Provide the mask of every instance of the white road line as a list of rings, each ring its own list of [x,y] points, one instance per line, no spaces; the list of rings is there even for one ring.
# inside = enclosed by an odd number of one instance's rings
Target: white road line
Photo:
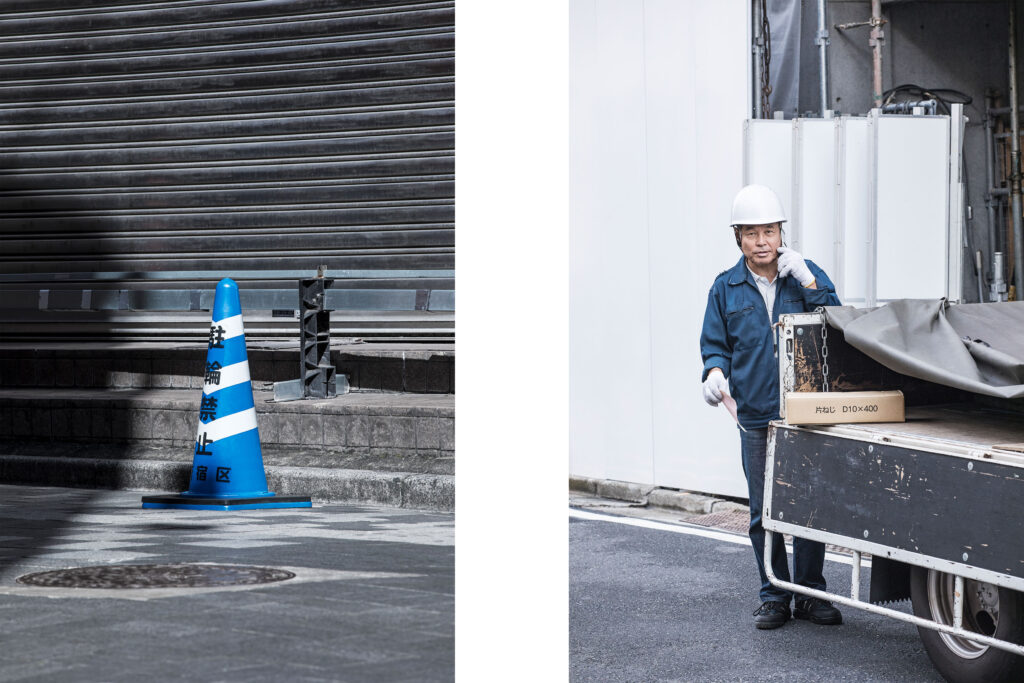
[[[709,538],[736,544],[750,546],[750,540],[745,536],[709,529],[658,522],[649,520],[601,514],[569,508],[569,517],[584,520],[609,522],[644,528]],[[826,559],[835,562],[852,566],[852,556],[830,552],[826,552]],[[793,550],[791,544],[786,544],[787,552],[792,555]],[[870,560],[862,560],[862,566],[870,567]]]

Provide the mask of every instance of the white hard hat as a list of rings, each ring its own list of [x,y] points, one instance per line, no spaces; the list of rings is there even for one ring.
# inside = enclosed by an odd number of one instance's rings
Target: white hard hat
[[[787,221],[780,199],[772,189],[762,185],[752,184],[744,187],[736,194],[732,207],[731,220],[731,226],[748,225],[764,225]]]

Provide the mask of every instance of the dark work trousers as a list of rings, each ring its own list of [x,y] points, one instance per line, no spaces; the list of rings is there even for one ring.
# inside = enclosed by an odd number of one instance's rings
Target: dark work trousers
[[[760,598],[762,602],[773,600],[789,604],[793,593],[769,584],[764,568],[765,533],[761,524],[763,507],[765,467],[768,429],[740,430],[742,462],[748,486],[750,513],[749,533],[761,579]],[[824,590],[826,585],[823,575],[825,547],[822,543],[794,537],[794,584]],[[790,582],[790,574],[782,534],[775,533],[771,563],[776,578]]]

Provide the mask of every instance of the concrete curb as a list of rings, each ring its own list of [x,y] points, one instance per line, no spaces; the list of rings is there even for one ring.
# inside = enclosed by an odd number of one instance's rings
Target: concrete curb
[[[454,475],[428,474],[306,467],[265,467],[269,488],[283,495],[308,495],[317,502],[362,502],[394,507],[454,512],[455,484]]]
[[[569,490],[597,495],[601,497],[647,505],[681,510],[696,514],[707,514],[732,510],[748,510],[746,505],[703,494],[615,480],[597,479],[575,476],[569,476]]]
[[[455,484],[453,475],[300,467],[265,467],[270,490],[282,495],[309,495],[316,503],[365,503],[385,506],[450,512],[454,511]],[[84,488],[176,492],[188,489],[191,463],[154,460],[114,460],[94,458],[68,458],[33,456],[0,455],[0,483]]]

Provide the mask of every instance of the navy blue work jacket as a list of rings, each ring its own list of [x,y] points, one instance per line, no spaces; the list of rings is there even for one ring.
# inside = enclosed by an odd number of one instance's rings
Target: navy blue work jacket
[[[700,343],[704,365],[702,382],[712,368],[719,367],[729,380],[731,394],[736,401],[739,422],[745,428],[764,428],[771,420],[779,418],[779,390],[778,363],[773,340],[774,336],[763,298],[742,255],[737,264],[717,277],[709,292]],[[816,289],[805,288],[792,276],[778,278],[772,324],[778,321],[780,314],[814,311],[818,306],[841,306],[833,284],[821,268],[809,260],[804,260],[816,280]]]

